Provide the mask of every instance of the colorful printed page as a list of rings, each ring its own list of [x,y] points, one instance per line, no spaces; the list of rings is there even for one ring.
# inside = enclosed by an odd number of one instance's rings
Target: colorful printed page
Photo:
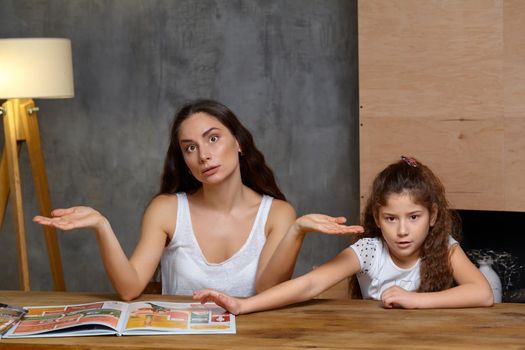
[[[8,331],[4,337],[14,338],[19,337],[59,337],[114,334],[118,334],[118,329],[124,321],[121,315],[125,315],[125,311],[127,307],[127,303],[115,301],[102,302],[97,302],[84,304],[57,306],[31,307],[26,307],[27,313],[18,323]]]
[[[0,338],[8,330],[17,322],[21,319],[26,312],[24,309],[12,306],[6,304],[0,303]]]
[[[117,301],[102,301],[93,303],[70,305],[25,307],[27,313],[2,336],[8,338],[45,337],[59,337],[101,335],[124,335],[199,334],[236,333],[235,316],[214,304],[160,302],[160,301],[126,303]]]
[[[189,334],[196,333],[200,334],[207,333],[236,333],[235,316],[229,313],[215,304],[211,303],[204,304],[196,303],[185,303],[155,302],[136,302],[129,305],[127,321],[122,332],[125,335],[154,334]]]

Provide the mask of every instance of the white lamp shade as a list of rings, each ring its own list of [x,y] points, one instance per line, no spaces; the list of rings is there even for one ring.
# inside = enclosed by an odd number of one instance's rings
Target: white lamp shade
[[[16,39],[0,39],[0,99],[19,98],[69,98],[74,96],[74,89],[71,50],[71,43],[69,39],[55,38],[18,38]]]

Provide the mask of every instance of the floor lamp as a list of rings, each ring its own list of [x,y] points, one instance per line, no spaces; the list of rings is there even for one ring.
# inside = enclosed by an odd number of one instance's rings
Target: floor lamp
[[[11,195],[12,210],[14,214],[14,227],[16,232],[20,288],[25,291],[30,290],[27,244],[24,223],[19,158],[22,145],[27,145],[39,208],[42,215],[50,216],[51,204],[43,154],[41,144],[37,116],[38,109],[32,98],[69,98],[74,96],[71,50],[70,40],[54,38],[20,38],[18,39],[0,39],[0,100],[6,99],[0,110],[3,121],[5,143],[0,162],[0,228],[3,223],[9,196]],[[58,242],[55,228],[44,226],[45,238],[55,290],[61,291],[65,290],[65,286]]]

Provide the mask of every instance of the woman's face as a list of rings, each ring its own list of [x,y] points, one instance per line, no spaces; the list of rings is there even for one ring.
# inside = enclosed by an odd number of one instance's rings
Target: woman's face
[[[179,145],[181,149],[185,162],[193,175],[196,179],[204,184],[216,184],[221,182],[228,178],[237,171],[240,178],[239,154],[240,150],[239,144],[227,127],[214,117],[202,112],[191,115],[181,125],[178,132]]]

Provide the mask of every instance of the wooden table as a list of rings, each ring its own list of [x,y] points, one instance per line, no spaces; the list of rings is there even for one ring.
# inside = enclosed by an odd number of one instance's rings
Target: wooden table
[[[421,310],[383,309],[378,302],[359,300],[323,300],[319,299],[276,310],[238,316],[237,321],[237,335],[182,335],[160,336],[112,336],[22,339],[0,339],[0,349],[61,349],[65,348],[84,349],[234,349],[294,349],[311,348],[334,349],[480,349],[525,349],[525,304],[498,304],[490,308]],[[89,302],[99,300],[116,300],[116,295],[80,293],[0,291],[0,302],[21,306],[38,305],[58,305]],[[138,300],[157,300],[182,301],[187,299],[172,296],[146,295]]]

